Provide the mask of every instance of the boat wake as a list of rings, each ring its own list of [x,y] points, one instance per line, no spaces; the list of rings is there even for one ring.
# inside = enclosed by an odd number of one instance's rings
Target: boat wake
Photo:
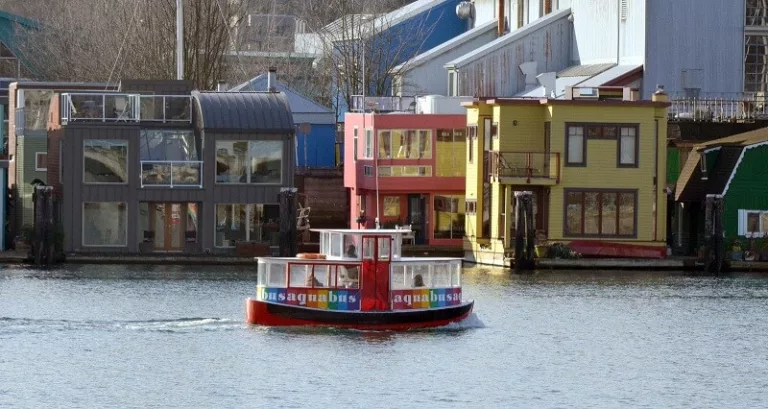
[[[475,312],[469,314],[466,318],[460,321],[451,323],[447,325],[436,328],[439,330],[461,330],[472,329],[485,328],[485,324],[483,322]]]
[[[56,320],[0,317],[0,334],[29,333],[40,333],[54,331],[77,331],[88,330],[119,331],[123,330],[143,332],[183,332],[231,330],[243,328],[244,324],[239,320],[219,318],[204,318],[200,317],[172,319],[117,321],[95,320]]]

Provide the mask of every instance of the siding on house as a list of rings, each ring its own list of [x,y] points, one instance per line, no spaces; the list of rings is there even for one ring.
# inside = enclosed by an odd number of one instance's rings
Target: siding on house
[[[742,158],[735,170],[724,198],[723,225],[725,236],[728,242],[738,236],[738,210],[768,210],[768,172],[765,166],[768,161],[768,144],[763,143],[754,147],[748,147],[744,149]]]

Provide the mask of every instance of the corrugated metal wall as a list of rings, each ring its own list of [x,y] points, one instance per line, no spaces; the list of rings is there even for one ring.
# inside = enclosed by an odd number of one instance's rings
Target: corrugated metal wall
[[[569,51],[571,40],[571,25],[565,17],[508,43],[501,48],[482,57],[463,67],[459,67],[459,95],[484,97],[489,96],[511,96],[523,89],[525,84],[525,78],[518,66],[526,61],[538,61],[538,72],[558,71],[570,66]]]
[[[647,26],[647,58],[644,77],[643,95],[648,98],[657,84],[663,84],[668,93],[683,93],[682,70],[700,70],[696,75],[701,86],[701,95],[731,97],[727,93],[739,93],[743,91],[744,71],[744,37],[745,5],[744,0],[647,0],[648,7]]]

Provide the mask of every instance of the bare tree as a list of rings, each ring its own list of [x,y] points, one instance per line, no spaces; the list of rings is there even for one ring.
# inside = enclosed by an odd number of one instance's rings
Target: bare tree
[[[365,88],[365,94],[383,96],[388,92],[395,77],[400,73],[394,68],[424,51],[424,43],[435,28],[435,24],[426,24],[425,19],[411,18],[402,19],[390,12],[406,3],[402,0],[304,0],[302,10],[308,31],[314,31],[314,37],[306,38],[304,47],[317,49],[324,56],[317,65],[317,75],[322,78],[321,83],[330,84],[332,104],[337,111],[344,105],[349,106],[353,95],[362,93]]]
[[[20,12],[41,22],[42,29],[27,35],[24,44],[19,45],[36,78],[52,80],[87,81],[114,81],[124,78],[147,79],[175,79],[175,0],[116,0],[95,2],[90,0],[31,0]],[[210,89],[225,73],[224,54],[233,44],[232,29],[239,24],[250,4],[256,0],[185,0],[184,15],[184,78],[192,81],[199,89]]]

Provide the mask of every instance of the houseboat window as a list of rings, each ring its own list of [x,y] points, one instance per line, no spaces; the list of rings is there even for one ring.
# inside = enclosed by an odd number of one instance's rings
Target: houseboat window
[[[368,159],[372,159],[373,157],[373,134],[371,129],[366,129],[365,132],[365,140],[364,147],[365,151],[364,154],[364,158]]]
[[[378,136],[379,154],[378,158],[392,158],[392,139],[390,131],[379,131]]]
[[[454,195],[436,195],[434,199],[434,239],[459,239],[464,237],[465,227],[465,200],[464,196]]]
[[[625,236],[630,237],[636,235],[636,219],[637,191],[617,191],[613,192],[605,191],[592,192],[588,191],[567,191],[565,208],[566,221],[564,230],[566,236],[618,237]]]
[[[435,152],[440,152],[435,157],[435,175],[445,177],[461,177],[466,175],[466,141],[464,129],[437,129]]]
[[[432,130],[418,130],[419,137],[418,142],[418,150],[419,156],[417,157],[424,159],[424,158],[428,159],[432,157]]]
[[[383,201],[384,212],[383,213],[384,217],[390,217],[399,218],[401,214],[401,205],[399,196],[384,196]]]
[[[83,202],[83,227],[82,240],[83,246],[127,246],[127,204],[123,202]]]
[[[275,204],[224,204],[218,203],[216,207],[216,226],[215,247],[234,247],[237,242],[256,242],[271,245],[278,245],[279,237],[279,205]]]
[[[35,90],[23,90],[24,94],[24,107],[25,129],[28,130],[46,130],[48,123],[48,117],[50,101],[53,95],[53,91]]]
[[[284,287],[286,284],[286,264],[270,262],[269,265],[269,272],[268,285],[274,287]]]
[[[105,184],[112,183],[123,184],[128,182],[128,165],[127,161],[128,153],[128,141],[111,139],[107,140],[97,140],[89,139],[83,141],[83,153],[84,183],[89,184]]]
[[[329,254],[333,257],[342,257],[343,251],[343,235],[340,233],[331,233],[330,250]]]
[[[358,128],[356,125],[353,129],[353,144],[352,148],[353,152],[353,161],[357,163],[358,157]]]
[[[199,161],[198,148],[192,131],[186,130],[142,130],[140,140],[140,153],[142,185],[178,186],[189,185],[199,186],[201,182],[201,168],[202,162]]]
[[[621,127],[620,135],[619,150],[618,157],[619,155],[619,166],[636,167],[638,164],[638,156],[637,147],[638,143],[637,134],[637,128],[633,127]]]
[[[216,148],[217,159],[216,168],[216,182],[224,184],[280,184],[282,180],[283,141],[277,140],[260,140],[258,141],[216,141]]]
[[[585,165],[585,160],[586,146],[584,136],[584,128],[581,126],[568,126],[566,147],[567,157],[566,165]]]

